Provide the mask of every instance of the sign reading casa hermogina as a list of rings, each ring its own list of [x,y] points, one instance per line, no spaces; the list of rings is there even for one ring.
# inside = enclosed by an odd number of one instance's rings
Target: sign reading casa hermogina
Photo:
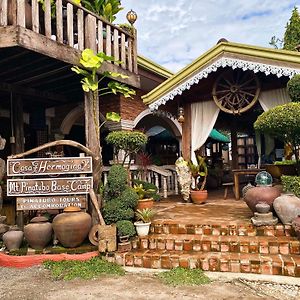
[[[22,159],[17,159],[9,158],[7,164],[7,175],[14,178],[7,180],[7,195],[17,197],[16,205],[18,211],[27,210],[39,210],[62,209],[68,206],[77,206],[81,208],[86,208],[86,196],[93,187],[93,177],[86,174],[92,173],[92,157],[70,157],[68,158],[44,158]],[[26,177],[22,179],[14,177],[22,177]]]
[[[45,158],[27,159],[8,159],[7,164],[7,176],[27,176],[38,175],[36,176],[45,175],[51,175],[74,174],[83,174],[92,172],[92,161],[91,157],[75,157],[65,158],[51,158],[43,159]]]

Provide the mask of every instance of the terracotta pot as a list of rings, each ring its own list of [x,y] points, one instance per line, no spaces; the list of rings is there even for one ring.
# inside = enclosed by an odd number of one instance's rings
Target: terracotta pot
[[[252,188],[248,190],[247,191],[244,197],[246,203],[251,210],[252,212],[256,212],[256,210],[255,206],[260,202],[264,202],[271,206],[269,210],[274,211],[273,207],[273,203],[276,198],[280,196],[280,192],[279,191],[276,187],[266,186],[258,186]]]
[[[142,199],[138,200],[137,209],[142,210],[148,208],[149,208],[149,209],[153,207],[154,203],[154,202],[153,198],[145,198],[147,199]]]
[[[57,238],[61,244],[65,247],[75,247],[80,245],[84,241],[88,234],[92,224],[91,217],[88,213],[84,212],[78,207],[68,206],[70,207],[65,208],[63,213],[56,216],[53,221],[53,229]]]
[[[42,249],[51,241],[53,229],[52,231],[52,225],[48,220],[47,218],[43,217],[36,217],[31,220],[29,224],[24,227],[24,232],[25,238],[30,246],[35,249]]]
[[[208,194],[207,190],[198,191],[194,190],[191,190],[190,194],[191,196],[191,198],[194,204],[201,204],[205,203],[206,200],[208,196]]]
[[[300,240],[300,215],[298,215],[292,222],[292,226],[296,234],[298,239]]]
[[[3,234],[2,238],[5,245],[8,250],[19,249],[22,243],[23,239],[24,236],[23,231],[19,231],[11,230],[13,231],[9,231]]]
[[[300,199],[294,195],[292,194],[282,194],[282,195],[276,198],[273,204],[276,213],[280,219],[283,224],[291,224],[294,218],[296,218],[299,214],[300,216]]]

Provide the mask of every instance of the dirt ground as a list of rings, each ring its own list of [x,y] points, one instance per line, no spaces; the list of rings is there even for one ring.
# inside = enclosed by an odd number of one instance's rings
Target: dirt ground
[[[106,276],[91,280],[54,281],[51,277],[49,271],[41,267],[33,267],[25,269],[0,268],[0,299],[12,300],[23,299],[37,300],[50,299],[68,300],[85,299],[107,299],[111,300],[116,299],[120,300],[137,299],[153,299],[157,300],[168,299],[179,299],[183,300],[198,299],[214,300],[225,299],[235,300],[248,299],[298,299],[277,292],[272,294],[265,290],[238,280],[228,282],[220,281],[215,281],[210,284],[196,287],[172,287],[164,285],[155,275],[146,273],[138,274],[129,273],[124,276],[116,277]]]

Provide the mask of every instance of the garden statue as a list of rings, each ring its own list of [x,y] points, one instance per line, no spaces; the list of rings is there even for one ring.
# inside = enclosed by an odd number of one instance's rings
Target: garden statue
[[[176,160],[175,164],[179,182],[181,189],[181,193],[183,197],[183,199],[187,202],[189,202],[190,191],[190,187],[192,182],[192,179],[189,167],[188,168],[188,163],[181,157],[180,157]]]

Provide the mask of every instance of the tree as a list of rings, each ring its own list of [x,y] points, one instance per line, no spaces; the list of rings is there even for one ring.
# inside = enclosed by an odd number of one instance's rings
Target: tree
[[[294,7],[291,18],[290,19],[286,26],[286,30],[284,35],[283,44],[283,49],[288,50],[296,50],[295,47],[300,44],[300,16],[297,7]]]
[[[287,87],[289,95],[293,103],[294,102],[300,102],[300,74],[296,74],[298,75],[294,75],[293,78],[290,79],[287,84]]]

